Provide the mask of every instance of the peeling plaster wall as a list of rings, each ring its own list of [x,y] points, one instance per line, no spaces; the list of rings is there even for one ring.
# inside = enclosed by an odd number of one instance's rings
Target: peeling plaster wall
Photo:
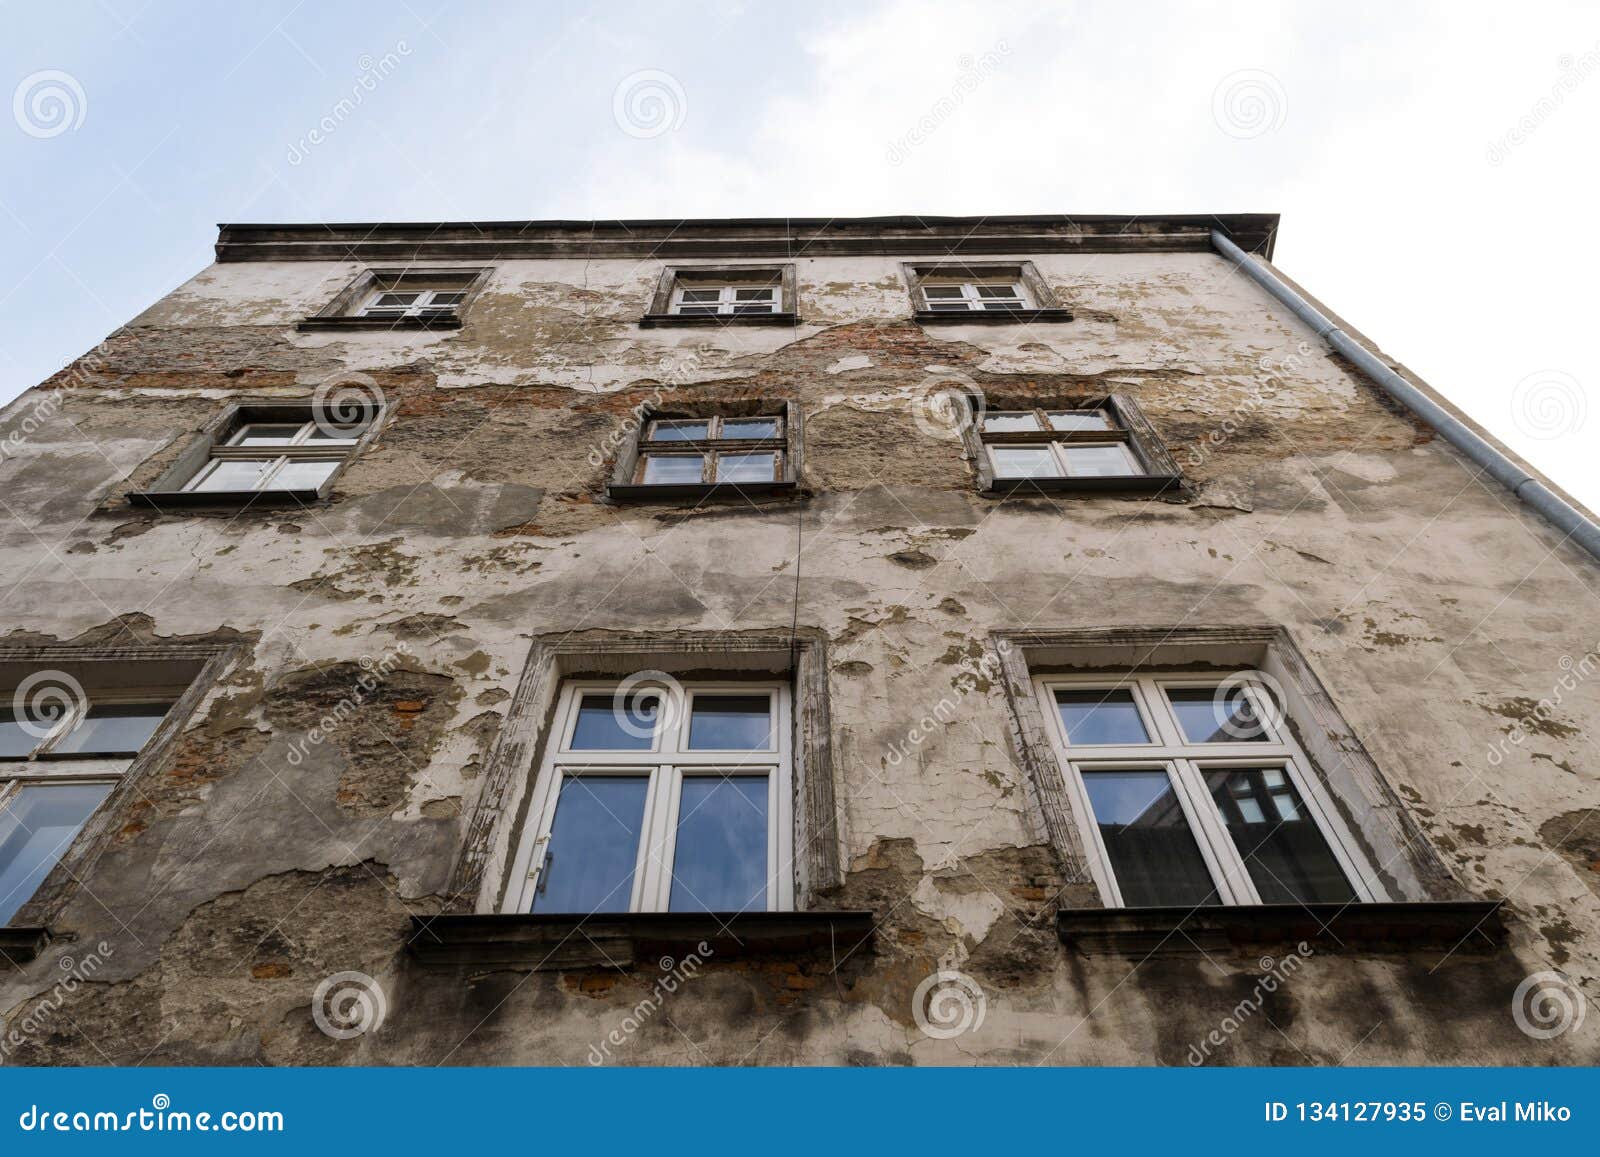
[[[832,713],[845,885],[829,906],[874,908],[884,920],[873,956],[711,962],[605,1063],[1188,1063],[1188,1052],[1251,994],[1257,956],[1080,957],[1057,943],[1051,918],[1062,878],[1029,799],[1000,687],[959,678],[995,628],[1262,623],[1285,624],[1465,889],[1511,902],[1512,946],[1497,955],[1319,953],[1212,1057],[1214,1064],[1600,1062],[1600,1016],[1559,1041],[1532,1041],[1511,1021],[1511,992],[1526,974],[1556,966],[1600,994],[1595,683],[1582,681],[1529,725],[1535,707],[1600,641],[1593,565],[1321,349],[1310,333],[1217,258],[1201,253],[1023,254],[1077,316],[1069,324],[917,326],[895,256],[799,258],[796,327],[639,328],[661,262],[569,259],[500,261],[458,332],[298,332],[362,267],[318,260],[213,265],[8,411],[0,432],[31,427],[0,459],[1,641],[161,640],[229,632],[246,652],[191,719],[175,756],[140,786],[38,962],[0,973],[0,1012],[15,1029],[58,982],[58,957],[105,941],[108,963],[7,1056],[31,1063],[581,1063],[650,993],[654,973],[430,972],[403,953],[407,914],[439,911],[500,721],[534,637],[585,629],[680,631],[819,628],[831,639]],[[1045,402],[1117,391],[1135,398],[1185,471],[1187,490],[1158,500],[1073,496],[984,499],[958,441],[933,437],[914,419],[922,382],[954,373],[1001,397]],[[366,372],[396,406],[391,420],[317,508],[176,515],[128,506],[230,397],[302,398],[332,374]],[[662,396],[700,400],[797,399],[805,416],[805,472],[798,496],[692,509],[604,502],[614,436],[634,405]],[[350,968],[378,977],[390,1007],[381,1031],[340,1043],[311,1025],[311,992],[322,976]],[[911,1020],[912,991],[938,967],[967,971],[989,998],[984,1027],[951,1040],[928,1039]],[[362,672],[381,662],[388,674],[325,742],[307,739]],[[918,745],[907,732],[948,698],[955,709]]]

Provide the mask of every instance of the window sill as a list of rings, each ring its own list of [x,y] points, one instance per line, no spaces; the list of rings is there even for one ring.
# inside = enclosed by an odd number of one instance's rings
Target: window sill
[[[762,483],[666,484],[644,484],[610,485],[607,489],[607,497],[618,502],[669,502],[698,501],[744,497],[759,497],[791,493],[797,488],[793,479]]]
[[[1386,902],[1339,904],[1071,909],[1057,913],[1058,938],[1085,954],[1134,955],[1205,952],[1243,945],[1284,945],[1304,941],[1326,951],[1356,950],[1365,951],[1449,950],[1462,946],[1481,951],[1500,947],[1507,937],[1501,914],[1502,901],[1447,901],[1443,902]]]
[[[433,966],[514,967],[543,971],[596,967],[630,967],[636,962],[655,964],[663,955],[678,958],[706,943],[714,957],[725,959],[794,954],[820,950],[839,956],[871,944],[876,920],[870,911],[818,911],[814,912],[561,914],[454,914],[413,917],[408,949],[421,964]]]
[[[639,325],[646,328],[664,326],[687,326],[772,325],[796,325],[799,321],[797,314],[790,312],[777,313],[734,315],[688,315],[649,313],[640,318]]]
[[[1183,478],[1178,475],[1126,475],[1128,476],[1036,479],[994,479],[980,492],[983,496],[1000,498],[1047,493],[1099,493],[1152,494],[1180,488]]]
[[[270,508],[311,506],[322,502],[325,496],[321,491],[301,489],[269,491],[140,491],[127,494],[129,504],[159,510],[186,508],[243,509],[250,507]]]
[[[0,967],[24,964],[36,958],[50,939],[49,930],[40,926],[10,926],[0,928]]]
[[[1043,309],[1020,310],[914,311],[913,320],[920,324],[994,324],[1052,322],[1069,322],[1073,320],[1073,312],[1064,308],[1047,308]]]
[[[308,317],[297,323],[296,328],[301,331],[378,331],[457,330],[461,328],[462,322],[459,316],[433,318],[429,317],[379,318],[351,316]]]

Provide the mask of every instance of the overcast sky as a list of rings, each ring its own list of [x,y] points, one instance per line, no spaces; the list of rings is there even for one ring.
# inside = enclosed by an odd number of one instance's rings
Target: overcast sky
[[[1600,233],[1592,225],[1600,160],[1600,11],[1595,4],[941,4],[933,2],[472,7],[440,0],[218,4],[12,2],[1,4],[0,87],[12,96],[10,120],[0,119],[0,402],[37,383],[205,265],[220,221],[319,221],[707,216],[1275,211],[1283,215],[1277,263],[1591,506],[1600,506],[1599,406],[1600,354],[1593,339]]]

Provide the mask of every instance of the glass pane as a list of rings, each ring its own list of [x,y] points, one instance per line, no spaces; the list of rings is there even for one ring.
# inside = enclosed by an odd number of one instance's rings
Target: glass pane
[[[924,287],[925,296],[929,299],[961,299],[963,295],[962,286],[946,286],[930,285]]]
[[[230,439],[229,444],[244,446],[264,446],[287,445],[297,436],[302,427],[302,423],[280,424],[253,423],[244,426]]]
[[[33,895],[86,821],[111,790],[111,784],[52,784],[23,787],[0,815],[0,924],[8,923],[17,910]]]
[[[705,421],[660,420],[651,424],[650,441],[660,441],[703,440],[709,437],[709,423]]]
[[[674,456],[652,455],[646,457],[643,478],[644,484],[700,484],[703,480],[703,458],[697,455],[691,456],[680,455]]]
[[[26,756],[38,745],[42,737],[24,727],[14,709],[8,706],[0,709],[0,758]],[[11,696],[8,691],[5,696],[9,700]],[[35,730],[39,729],[37,725],[31,724]]]
[[[1126,690],[1056,690],[1055,697],[1057,708],[1066,730],[1069,744],[1076,745],[1103,744],[1144,744],[1150,741],[1132,693]]]
[[[1085,771],[1082,775],[1098,829],[1107,851],[1125,906],[1210,905],[1221,902],[1166,772],[1159,770],[1134,771]]]
[[[1064,451],[1070,475],[1076,477],[1095,477],[1124,476],[1142,473],[1131,454],[1121,445],[1103,446],[1065,446]]]
[[[971,307],[964,301],[931,301],[928,303],[930,311],[968,311]]]
[[[686,316],[715,316],[719,311],[719,307],[714,305],[687,305],[679,307],[678,314]]]
[[[988,298],[1005,297],[1020,297],[1020,291],[1015,285],[1007,284],[993,285],[977,285],[977,290],[980,297]]]
[[[582,696],[574,732],[570,745],[570,750],[598,750],[631,751],[650,750],[659,713],[660,697],[652,695],[625,696],[620,699],[611,694],[592,694]]]
[[[554,820],[530,911],[566,913],[621,912],[629,911],[648,786],[647,776],[567,776],[561,781]]]
[[[274,463],[276,459],[218,460],[191,489],[206,492],[228,492],[253,490]]]
[[[1186,739],[1192,743],[1268,741],[1256,705],[1240,685],[1204,688],[1168,688],[1166,693]]]
[[[110,754],[138,752],[149,739],[167,713],[168,704],[91,706],[85,719],[52,748],[53,753],[72,754]]]
[[[674,911],[759,911],[767,908],[768,785],[766,775],[725,777],[685,776],[682,788],[669,910]]]
[[[763,287],[761,288],[736,288],[734,292],[735,300],[739,302],[764,302],[773,300],[775,291],[774,287]]]
[[[1235,844],[1264,903],[1348,902],[1357,898],[1322,833],[1305,809],[1302,799],[1281,768],[1267,769],[1222,769],[1205,772],[1207,785]]]
[[[385,292],[380,294],[374,304],[380,307],[410,306],[416,302],[419,296],[419,292]]]
[[[1046,478],[1059,477],[1058,470],[1048,447],[1000,447],[990,448],[997,478]]]
[[[778,420],[774,418],[738,418],[723,420],[721,437],[730,439],[737,438],[772,438],[778,436],[779,426]]]
[[[465,295],[464,291],[442,291],[435,292],[429,303],[432,307],[440,308],[456,306],[464,299]]]
[[[769,452],[739,454],[722,454],[717,457],[716,481],[720,483],[746,483],[775,481],[776,454]]]
[[[741,303],[733,305],[730,311],[735,315],[766,314],[777,312],[771,303]]]
[[[767,694],[749,695],[717,695],[695,694],[692,701],[689,748],[696,750],[771,750],[775,746],[773,742],[770,698]]]
[[[1056,412],[1047,415],[1053,429],[1067,431],[1089,430],[1091,431],[1116,429],[1104,411],[1097,410]]]
[[[314,426],[308,438],[308,442],[327,444],[347,444],[356,441],[365,430],[365,423],[345,425],[335,425],[331,424]]]
[[[337,461],[290,461],[271,479],[269,490],[314,490],[321,486],[334,472],[339,464]]]
[[[1040,429],[1036,415],[1031,412],[997,412],[985,415],[983,425],[984,432],[1036,431]]]
[[[703,288],[699,289],[683,289],[680,300],[685,303],[714,303],[720,301],[721,293],[721,288]]]

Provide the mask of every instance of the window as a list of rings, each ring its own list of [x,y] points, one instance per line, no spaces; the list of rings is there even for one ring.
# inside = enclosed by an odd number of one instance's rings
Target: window
[[[795,432],[796,407],[786,405],[751,414],[712,414],[698,417],[652,416],[644,419],[640,437],[629,454],[622,455],[608,493],[616,499],[689,498],[726,494],[744,496],[790,489],[795,485],[798,442]]]
[[[1149,907],[1276,903],[1345,903],[1375,898],[1355,865],[1359,858],[1337,813],[1314,777],[1267,686],[1253,676],[1204,677],[1191,674],[1143,673],[1122,677],[1040,677],[1035,686],[1052,727],[1092,870],[1110,906]]]
[[[466,291],[458,289],[416,289],[400,291],[377,289],[369,295],[364,305],[357,311],[359,316],[374,318],[422,317],[428,315],[444,315],[453,316],[466,297]]]
[[[924,322],[1037,321],[1070,321],[1071,311],[1060,308],[1051,290],[1031,261],[1005,263],[975,264],[956,262],[907,263],[903,266],[917,319]]]
[[[440,268],[365,269],[319,313],[298,323],[301,330],[338,329],[457,329],[468,306],[486,282],[492,270],[484,267]]]
[[[796,309],[796,279],[793,265],[773,266],[669,266],[664,269],[642,324],[705,323],[715,324],[756,323],[793,323]]]
[[[311,416],[308,407],[259,414],[260,420],[246,412],[226,437],[211,447],[205,463],[181,486],[183,491],[194,494],[235,494],[261,492],[292,493],[316,497],[365,435],[377,414],[369,410],[355,422],[334,422],[323,416]],[[282,420],[287,417],[306,420]]]
[[[939,279],[922,281],[922,290],[928,310],[936,312],[996,310],[1019,310],[1029,307],[1031,303],[1020,281],[1010,281],[985,283]]]
[[[512,912],[584,914],[626,912],[733,912],[788,910],[794,907],[789,692],[783,684],[702,684],[664,680],[660,685],[570,682],[563,687],[556,710],[553,751],[541,770],[505,905]]]
[[[6,924],[35,893],[166,716],[174,697],[126,692],[85,694],[71,678],[31,691],[26,679],[0,709],[0,924]]]
[[[973,407],[980,420],[962,431],[970,453],[977,461],[981,488],[989,491],[1103,489],[1161,490],[1180,482],[1177,467],[1133,402],[1121,394],[1062,406],[1030,407],[981,405]]]

